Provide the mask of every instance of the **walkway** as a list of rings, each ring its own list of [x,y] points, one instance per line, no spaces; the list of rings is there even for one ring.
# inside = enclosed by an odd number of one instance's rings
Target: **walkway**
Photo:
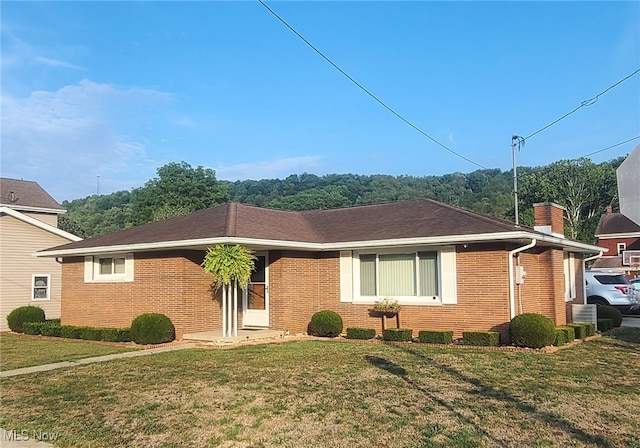
[[[187,343],[148,349],[139,350],[81,359],[73,361],[68,361],[28,367],[0,372],[0,378],[4,378],[21,375],[48,371],[57,369],[77,366],[126,358],[130,358],[155,354],[159,353],[193,348],[197,345],[193,343]],[[0,436],[0,444],[4,447],[3,432]]]

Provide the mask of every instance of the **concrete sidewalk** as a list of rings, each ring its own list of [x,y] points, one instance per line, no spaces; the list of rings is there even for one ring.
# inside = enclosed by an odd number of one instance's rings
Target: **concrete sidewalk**
[[[0,378],[4,378],[9,377],[34,373],[42,372],[64,368],[114,360],[119,359],[151,355],[159,353],[181,350],[195,347],[196,343],[185,343],[168,346],[148,349],[139,350],[82,359],[28,367],[0,372]],[[3,433],[0,436],[0,446],[4,446]]]

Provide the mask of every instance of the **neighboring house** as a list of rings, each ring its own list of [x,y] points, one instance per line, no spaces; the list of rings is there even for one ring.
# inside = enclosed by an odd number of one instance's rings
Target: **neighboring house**
[[[596,270],[617,272],[625,274],[629,278],[640,277],[640,145],[638,145],[616,170],[620,208],[621,213],[612,213],[611,207],[607,208],[606,214],[601,217],[596,232],[597,244],[609,248],[608,254],[595,262],[592,269]]]
[[[53,258],[38,258],[33,253],[54,246],[82,239],[57,228],[58,216],[66,212],[50,195],[35,182],[4,178],[0,179],[0,331],[9,331],[6,316],[15,308],[25,305],[35,305],[44,309],[47,318],[59,318],[61,305],[61,264]]]
[[[459,338],[463,330],[497,330],[507,339],[509,319],[523,312],[543,313],[559,324],[566,324],[572,303],[583,303],[583,260],[604,249],[563,238],[563,208],[555,204],[536,204],[536,221],[542,232],[430,200],[423,199],[337,209],[293,212],[229,203],[205,210],[41,251],[38,255],[63,259],[62,324],[120,327],[128,327],[134,317],[145,312],[162,312],[172,319],[179,339],[186,333],[221,329],[221,302],[211,296],[211,278],[201,266],[206,249],[217,244],[240,244],[256,251],[258,258],[249,291],[238,295],[239,325],[300,333],[306,331],[311,317],[317,310],[330,309],[341,314],[345,327],[360,326],[381,329],[381,319],[368,314],[376,300],[387,297],[401,302],[401,326],[414,329],[452,329]],[[523,269],[527,272],[523,284],[521,278]]]

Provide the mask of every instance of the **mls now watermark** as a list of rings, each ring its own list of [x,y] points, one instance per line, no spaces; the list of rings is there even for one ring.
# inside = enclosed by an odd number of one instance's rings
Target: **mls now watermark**
[[[14,430],[3,430],[3,435],[2,440],[7,441],[27,441],[31,440],[42,441],[48,441],[52,442],[58,440],[58,433],[41,431],[42,430],[30,430],[25,429],[21,430],[12,429]]]

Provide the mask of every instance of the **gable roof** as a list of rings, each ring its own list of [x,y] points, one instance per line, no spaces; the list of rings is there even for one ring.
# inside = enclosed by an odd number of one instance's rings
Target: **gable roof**
[[[611,236],[615,235],[617,236],[627,234],[638,234],[640,237],[640,226],[630,219],[621,213],[607,213],[600,218],[595,234],[596,237]]]
[[[66,213],[66,210],[57,202],[36,182],[6,178],[0,178],[0,205],[16,210],[35,211],[42,211],[56,213]]]
[[[175,248],[202,248],[216,244],[243,244],[268,248],[287,248],[307,250],[334,250],[381,246],[392,246],[418,244],[442,244],[460,242],[536,239],[552,244],[571,247],[586,252],[599,252],[602,248],[548,235],[504,221],[428,199],[413,200],[326,210],[288,211],[269,209],[235,203],[229,203],[163,221],[159,221],[61,246],[40,252],[41,256],[79,255],[83,254]]]
[[[81,238],[42,221],[31,217],[13,209],[4,206],[0,206],[0,215],[5,214],[45,231],[75,242],[82,240]]]

